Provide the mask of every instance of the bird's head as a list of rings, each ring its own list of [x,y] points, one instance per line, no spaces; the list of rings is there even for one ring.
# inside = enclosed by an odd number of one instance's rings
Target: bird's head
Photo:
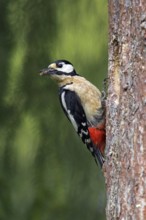
[[[73,76],[78,75],[75,70],[73,66],[69,61],[63,60],[58,60],[52,63],[46,68],[41,70],[40,73],[41,76],[48,75],[52,78],[56,80],[56,81],[60,81],[67,77],[69,77]]]

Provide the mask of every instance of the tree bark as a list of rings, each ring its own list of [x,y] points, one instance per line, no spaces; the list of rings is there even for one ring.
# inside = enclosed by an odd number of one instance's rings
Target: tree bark
[[[109,0],[109,60],[108,75],[109,79],[107,105],[107,139],[106,152],[105,175],[107,191],[107,201],[106,214],[108,220],[113,220],[117,219],[122,220],[146,220],[146,1],[144,0]]]

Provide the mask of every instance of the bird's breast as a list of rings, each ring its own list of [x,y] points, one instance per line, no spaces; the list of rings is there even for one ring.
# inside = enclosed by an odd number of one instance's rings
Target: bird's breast
[[[100,117],[101,113],[101,94],[99,90],[91,83],[84,78],[77,76],[79,77],[74,77],[74,79],[63,88],[68,89],[75,92],[78,96],[80,99],[88,121],[92,123],[98,118],[98,114]]]

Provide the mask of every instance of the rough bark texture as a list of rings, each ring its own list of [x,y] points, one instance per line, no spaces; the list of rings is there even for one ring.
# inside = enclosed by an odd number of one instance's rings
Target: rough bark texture
[[[107,160],[105,166],[105,176],[107,188],[107,203],[106,212],[108,220],[113,220],[117,219],[124,220],[146,220],[146,0],[113,0],[109,1],[109,81],[107,107],[107,141],[106,156]]]

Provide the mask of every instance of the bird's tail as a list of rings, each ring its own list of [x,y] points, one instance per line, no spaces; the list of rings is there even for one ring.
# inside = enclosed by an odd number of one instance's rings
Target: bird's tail
[[[102,169],[103,164],[105,161],[105,160],[100,150],[98,149],[100,148],[96,148],[96,150],[94,146],[95,152],[94,150],[94,155],[95,161],[98,165],[98,162]]]

